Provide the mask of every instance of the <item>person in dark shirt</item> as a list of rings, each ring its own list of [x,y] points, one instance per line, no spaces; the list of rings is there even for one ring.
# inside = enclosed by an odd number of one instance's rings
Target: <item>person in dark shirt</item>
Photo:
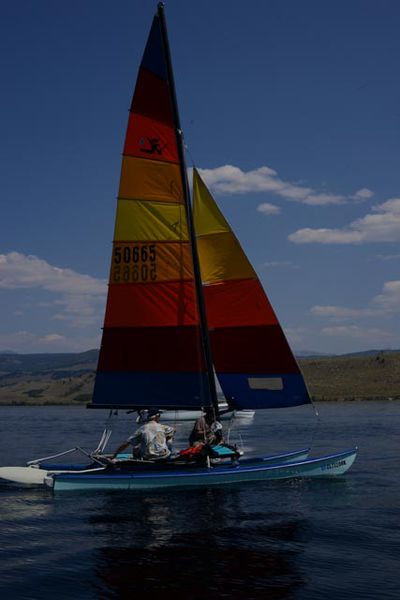
[[[195,446],[201,444],[207,444],[211,446],[216,445],[223,442],[222,426],[220,422],[215,419],[215,412],[213,407],[207,407],[205,410],[203,415],[197,419],[189,437],[189,442],[190,446]]]

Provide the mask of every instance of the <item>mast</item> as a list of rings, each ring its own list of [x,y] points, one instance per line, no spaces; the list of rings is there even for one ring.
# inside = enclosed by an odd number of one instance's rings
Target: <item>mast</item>
[[[159,2],[157,7],[165,53],[168,75],[168,80],[171,86],[171,94],[176,130],[176,138],[178,151],[183,192],[188,226],[188,230],[193,262],[196,297],[199,311],[201,336],[206,364],[209,388],[213,407],[217,419],[219,414],[218,402],[213,367],[203,292],[201,278],[196,239],[194,228],[189,187],[184,153],[182,132],[180,122],[170,49],[164,11],[164,2]]]

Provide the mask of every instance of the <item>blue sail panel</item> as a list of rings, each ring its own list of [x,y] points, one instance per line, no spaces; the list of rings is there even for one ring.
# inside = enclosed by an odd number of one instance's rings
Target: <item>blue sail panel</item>
[[[207,393],[208,387],[207,373],[161,372],[97,372],[93,398],[93,405],[99,408],[112,405],[116,408],[138,408],[155,406],[159,408],[183,409],[198,408],[211,404]]]
[[[162,37],[159,17],[155,15],[152,25],[144,53],[141,64],[141,67],[151,72],[155,75],[162,79],[167,80],[168,76]]]
[[[277,408],[297,406],[310,403],[311,400],[304,382],[302,375],[300,373],[288,374],[273,374],[263,375],[259,373],[255,374],[247,374],[218,373],[218,379],[222,389],[229,403],[237,410],[246,409],[254,409]]]

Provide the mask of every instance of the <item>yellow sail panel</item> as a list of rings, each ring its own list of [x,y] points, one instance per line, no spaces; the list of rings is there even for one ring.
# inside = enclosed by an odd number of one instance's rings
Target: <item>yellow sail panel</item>
[[[168,202],[183,203],[183,193],[180,169],[179,165],[173,163],[167,162],[156,161],[128,156],[123,156],[119,195],[120,198],[128,199],[149,200],[164,202]]]
[[[184,205],[145,201],[144,202],[138,201],[119,199],[117,206],[117,211],[114,236],[114,241],[188,241],[188,232]]]
[[[248,279],[257,277],[254,270],[240,246],[236,238],[232,232],[200,236],[197,240],[202,282],[206,284],[235,279]]]
[[[114,242],[110,279],[110,284],[143,283],[150,283],[187,280],[193,280],[193,270],[191,253],[188,242],[152,242],[148,243]]]
[[[198,236],[231,231],[230,227],[212,197],[207,188],[201,179],[196,169],[193,169],[193,192],[194,204],[193,206],[196,234]]]

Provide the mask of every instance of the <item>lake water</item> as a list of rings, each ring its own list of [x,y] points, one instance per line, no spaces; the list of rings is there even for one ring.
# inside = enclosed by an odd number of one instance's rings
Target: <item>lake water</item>
[[[313,440],[313,456],[359,445],[359,457],[348,474],[337,479],[279,481],[216,488],[152,493],[116,492],[68,493],[53,495],[48,489],[23,487],[0,481],[0,592],[3,599],[91,599],[172,597],[176,600],[215,599],[387,600],[400,598],[398,559],[400,552],[400,503],[399,454],[400,402],[365,403],[322,403],[318,405],[320,420],[316,420],[308,406],[287,410],[259,411],[251,425],[235,426],[231,436],[241,439],[248,455],[258,452],[273,453],[306,447]],[[24,464],[27,460],[79,445],[92,449],[96,446],[105,421],[105,412],[73,407],[2,407],[0,411],[0,465]],[[132,416],[121,414],[110,446],[115,449],[134,426]],[[180,424],[177,445],[183,444],[190,424]]]

